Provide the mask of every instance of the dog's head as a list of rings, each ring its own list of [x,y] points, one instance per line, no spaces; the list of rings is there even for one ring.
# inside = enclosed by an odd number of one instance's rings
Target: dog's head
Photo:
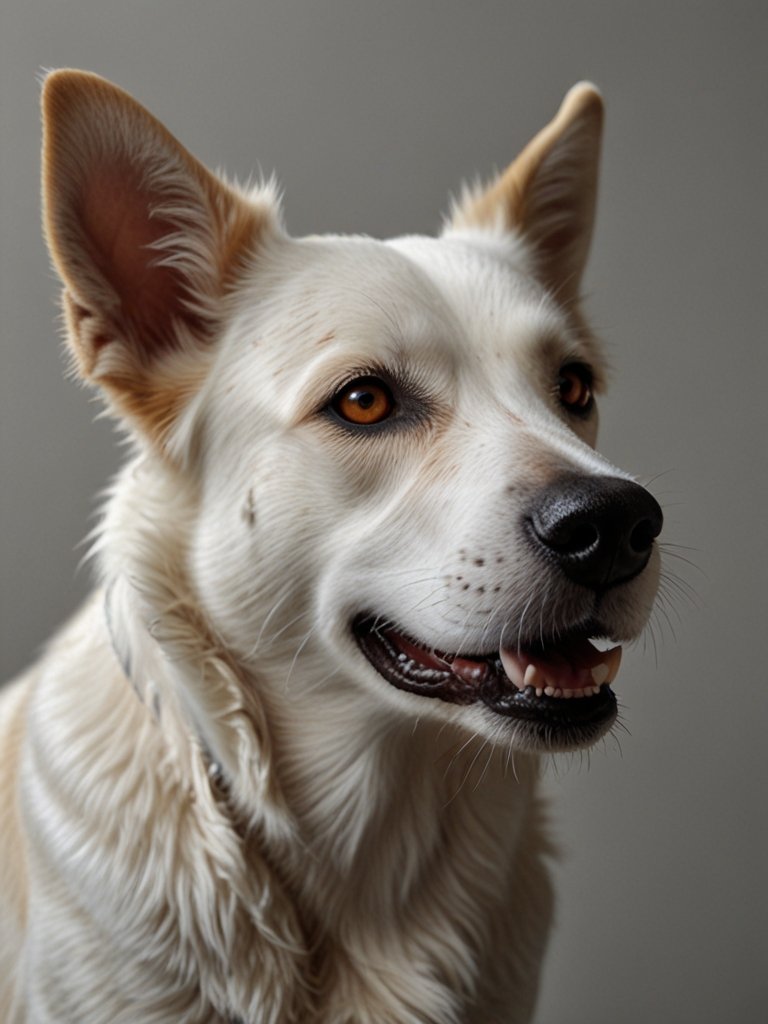
[[[571,749],[593,741],[611,726],[617,709],[610,685],[618,667],[621,642],[636,638],[647,620],[656,588],[661,511],[652,496],[594,452],[603,371],[599,349],[579,310],[579,288],[592,230],[602,116],[600,96],[587,84],[572,89],[556,117],[490,187],[465,193],[440,238],[291,238],[284,232],[272,189],[243,193],[204,170],[138,103],[96,76],[60,71],[46,80],[45,220],[54,261],[64,280],[70,344],[82,376],[102,387],[115,411],[135,428],[152,461],[185,494],[178,530],[183,566],[211,628],[237,660],[283,700],[352,703],[369,715],[434,716],[525,749]]]

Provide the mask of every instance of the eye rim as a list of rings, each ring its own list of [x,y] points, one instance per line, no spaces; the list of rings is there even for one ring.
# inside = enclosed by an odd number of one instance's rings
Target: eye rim
[[[588,417],[594,409],[595,403],[595,376],[591,367],[586,363],[579,361],[570,361],[560,366],[555,392],[558,403],[568,414],[584,418]],[[563,385],[575,382],[580,385],[581,390],[576,396],[574,400],[568,400]]]
[[[375,428],[392,418],[397,410],[397,404],[392,386],[380,376],[371,373],[357,375],[338,388],[330,402],[329,406],[335,415],[344,425],[354,429],[364,429]],[[372,404],[372,415],[368,416],[368,409],[362,408],[363,416],[356,418],[348,413],[354,411],[344,405],[346,398],[357,389],[362,390],[368,388],[378,393],[377,397],[379,401]]]

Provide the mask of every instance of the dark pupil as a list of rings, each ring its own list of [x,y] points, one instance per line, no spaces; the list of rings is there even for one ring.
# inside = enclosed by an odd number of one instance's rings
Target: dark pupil
[[[573,400],[580,395],[581,382],[574,376],[561,377],[560,389],[561,395],[565,400]]]
[[[352,401],[356,402],[361,409],[366,410],[370,409],[373,405],[375,401],[375,396],[371,392],[361,391],[354,391],[350,397]]]

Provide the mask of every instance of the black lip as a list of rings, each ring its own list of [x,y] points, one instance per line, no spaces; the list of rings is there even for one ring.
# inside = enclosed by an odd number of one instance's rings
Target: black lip
[[[592,744],[604,734],[617,718],[617,698],[608,684],[603,684],[597,694],[576,699],[551,698],[546,696],[537,697],[531,686],[520,692],[515,686],[492,680],[483,687],[480,698],[486,706],[499,715],[506,716],[524,724],[530,741],[546,749],[569,749]]]
[[[484,677],[474,684],[451,672],[449,655],[444,670],[419,665],[404,658],[383,630],[376,628],[376,618],[370,615],[360,615],[353,621],[352,630],[360,649],[379,675],[396,688],[419,696],[434,698],[457,705],[482,705],[496,715],[513,720],[517,724],[519,738],[532,748],[552,750],[573,749],[590,745],[610,728],[617,715],[616,698],[609,685],[603,684],[597,694],[586,697],[566,699],[537,696],[532,686],[520,691],[507,678],[498,655],[472,657],[484,666]]]

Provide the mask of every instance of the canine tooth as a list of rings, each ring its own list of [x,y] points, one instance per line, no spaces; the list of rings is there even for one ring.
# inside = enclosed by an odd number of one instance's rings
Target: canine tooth
[[[529,664],[526,668],[523,681],[525,686],[531,686],[536,689],[540,689],[542,683],[545,681],[543,676],[539,669],[533,664]]]
[[[621,664],[622,656],[622,646],[617,646],[608,652],[608,663],[609,673],[606,682],[613,682],[617,675]]]
[[[604,662],[594,666],[591,670],[591,675],[595,685],[599,687],[603,683],[608,679],[609,671],[609,665]]]
[[[591,669],[591,673],[594,684],[598,687],[604,683],[611,683],[617,676],[621,662],[622,652],[622,646],[616,646],[605,652],[603,661],[596,665]]]
[[[523,690],[525,685],[525,674],[515,653],[502,647],[500,651],[500,657],[504,671],[507,677],[515,686],[518,690]]]

